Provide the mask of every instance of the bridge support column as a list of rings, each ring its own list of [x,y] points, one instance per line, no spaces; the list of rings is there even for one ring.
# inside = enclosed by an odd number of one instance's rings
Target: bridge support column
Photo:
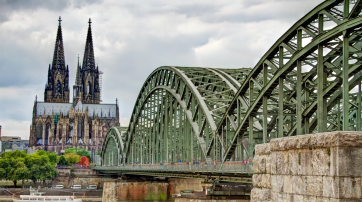
[[[342,131],[340,132],[334,132],[320,133],[307,135],[273,139],[267,144],[260,144],[256,146],[256,154],[254,160],[253,190],[251,192],[251,202],[262,201],[276,202],[279,201],[357,201],[361,199],[362,195],[361,189],[362,171],[360,167],[362,164],[362,132],[351,132]]]

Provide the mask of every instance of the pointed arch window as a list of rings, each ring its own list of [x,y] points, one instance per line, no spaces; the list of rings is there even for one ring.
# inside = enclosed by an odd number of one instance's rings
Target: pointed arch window
[[[60,93],[61,91],[61,84],[59,80],[58,79],[56,86],[56,93]]]
[[[88,82],[87,87],[87,94],[91,94],[91,84],[92,83]]]

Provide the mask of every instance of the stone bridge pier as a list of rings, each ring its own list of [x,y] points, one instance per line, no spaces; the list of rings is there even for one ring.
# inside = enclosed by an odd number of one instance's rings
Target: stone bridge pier
[[[362,132],[344,132],[332,132],[273,139],[268,144],[261,144],[256,146],[256,155],[254,159],[254,168],[253,183],[254,187],[251,192],[251,202],[258,202],[302,201],[315,202],[342,202],[362,201]]]

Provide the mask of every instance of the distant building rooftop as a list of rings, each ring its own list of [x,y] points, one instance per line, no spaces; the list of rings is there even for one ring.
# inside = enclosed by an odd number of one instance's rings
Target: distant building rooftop
[[[2,142],[6,142],[10,140],[21,140],[21,137],[17,136],[2,136],[1,139]]]

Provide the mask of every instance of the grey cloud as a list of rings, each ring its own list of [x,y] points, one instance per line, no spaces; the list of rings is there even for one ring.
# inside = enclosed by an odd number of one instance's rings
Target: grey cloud
[[[53,11],[62,11],[68,8],[69,7],[81,8],[89,5],[103,2],[103,0],[75,0],[77,1],[69,0],[60,0],[62,1],[56,0],[1,0],[0,3],[0,23],[2,23],[8,21],[13,14],[18,12],[21,11],[27,10],[28,11],[35,11],[39,9],[45,9]]]

